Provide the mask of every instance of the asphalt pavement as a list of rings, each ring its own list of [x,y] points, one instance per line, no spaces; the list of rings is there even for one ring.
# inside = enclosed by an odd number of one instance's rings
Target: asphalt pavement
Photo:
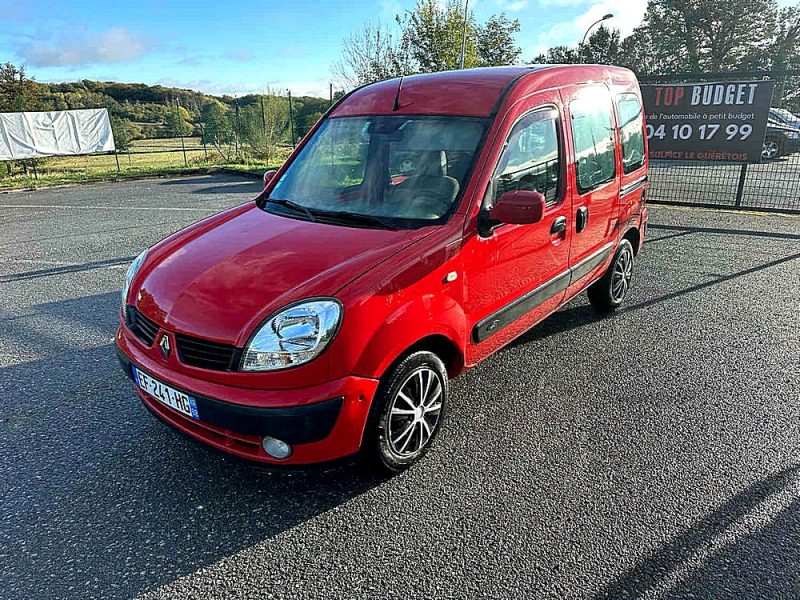
[[[225,175],[88,185],[0,195],[0,598],[370,597],[798,597],[800,589],[800,218],[652,206],[648,241],[637,262],[632,291],[622,312],[599,319],[582,297],[453,383],[451,411],[434,448],[419,466],[390,479],[355,469],[278,473],[232,461],[187,441],[148,414],[118,367],[113,347],[121,282],[129,261],[143,248],[183,226],[255,195],[259,182]]]

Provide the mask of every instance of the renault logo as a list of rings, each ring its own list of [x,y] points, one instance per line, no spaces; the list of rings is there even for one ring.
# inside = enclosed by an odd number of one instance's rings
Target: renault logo
[[[169,337],[165,333],[159,342],[159,346],[165,359],[168,359],[171,349]]]

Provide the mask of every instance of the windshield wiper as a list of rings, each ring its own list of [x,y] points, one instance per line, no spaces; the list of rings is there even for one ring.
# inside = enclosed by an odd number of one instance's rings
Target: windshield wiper
[[[376,225],[384,229],[395,230],[400,229],[397,225],[389,219],[367,214],[350,212],[351,211],[334,211],[307,207],[287,199],[275,198],[268,198],[265,203],[272,203],[306,215],[308,219],[314,222],[318,222],[320,218],[325,220],[336,221],[342,223],[359,223],[367,225]]]
[[[273,198],[267,198],[265,202],[274,204],[305,214],[311,222],[315,222],[318,220],[311,211],[306,207],[287,199]]]
[[[357,213],[346,211],[325,211],[319,210],[318,215],[328,218],[333,218],[345,222],[354,222],[371,225],[376,225],[385,229],[396,230],[400,228],[394,222],[389,219],[373,215],[361,213]]]

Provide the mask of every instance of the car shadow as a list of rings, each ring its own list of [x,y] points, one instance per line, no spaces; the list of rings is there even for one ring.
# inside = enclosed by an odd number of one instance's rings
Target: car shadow
[[[705,234],[736,235],[777,239],[800,240],[800,234],[796,234],[783,232],[725,228],[703,227],[675,225],[652,224],[648,226],[648,231],[652,230],[671,231],[679,232],[672,236],[667,236],[657,239],[668,239],[668,237],[677,237],[683,235],[688,235],[696,233]],[[648,239],[648,242],[653,240]]]
[[[269,538],[336,507],[382,483],[386,478],[353,466],[292,471],[274,471],[232,459],[195,444],[156,419],[141,405],[130,383],[120,369],[112,343],[81,350],[59,347],[41,331],[21,329],[21,319],[0,319],[0,341],[24,344],[47,354],[38,360],[0,368],[0,458],[0,597],[73,597],[78,589],[83,597],[130,597],[151,590]],[[116,292],[33,306],[29,314],[51,317],[54,322],[70,319],[75,327],[101,330],[106,341],[113,336],[119,298]]]
[[[209,175],[205,175],[185,177],[179,177],[168,179],[160,180],[158,185],[167,186],[197,185],[200,184],[231,183],[230,182],[238,179],[231,175],[225,174],[211,174]]]
[[[133,255],[131,256],[121,257],[78,264],[61,265],[44,269],[39,269],[5,275],[0,275],[0,284],[41,278],[50,276],[88,271],[96,269],[103,269],[116,266],[126,266],[134,260],[137,256]]]
[[[238,183],[219,184],[195,189],[191,193],[198,194],[210,195],[225,194],[259,194],[263,189],[263,184],[257,181],[245,181]]]
[[[193,177],[184,177],[159,181],[159,185],[171,187],[180,186],[203,186],[192,190],[191,193],[208,195],[215,194],[258,193],[264,188],[260,177],[251,176],[247,174],[240,175],[230,174],[213,174]]]
[[[775,598],[795,598],[800,596],[800,579],[798,575],[797,557],[800,552],[800,466],[795,465],[752,484],[684,532],[675,537],[603,588],[598,597],[606,598],[675,597],[741,598],[746,597]]]
[[[609,317],[600,315],[587,304],[575,305],[569,302],[565,307],[554,313],[510,343],[507,347],[512,348],[546,338],[552,335],[563,333]],[[617,311],[621,314],[636,311],[696,292],[777,266],[800,259],[800,253],[795,253],[756,264],[751,267],[728,273],[716,274],[709,279],[692,285],[670,290],[663,294],[647,298],[635,303],[627,299],[625,304]],[[784,240],[800,239],[797,235],[784,233],[729,229],[669,227],[653,225],[650,229],[677,229],[731,235],[743,235]],[[661,251],[668,251],[667,246],[684,232],[669,234],[646,243],[665,242],[664,248],[659,245]],[[645,293],[649,290],[639,290]]]

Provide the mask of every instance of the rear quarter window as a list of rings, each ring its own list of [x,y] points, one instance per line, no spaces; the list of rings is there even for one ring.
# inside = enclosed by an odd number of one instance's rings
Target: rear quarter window
[[[642,107],[638,97],[634,94],[620,94],[617,100],[617,108],[621,134],[621,141],[623,157],[623,170],[625,174],[631,173],[644,166],[645,150]]]

